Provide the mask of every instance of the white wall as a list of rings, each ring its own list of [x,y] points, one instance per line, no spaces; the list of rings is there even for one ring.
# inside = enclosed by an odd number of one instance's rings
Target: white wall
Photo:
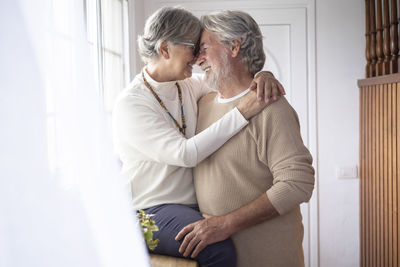
[[[315,86],[316,98],[312,93],[309,97],[312,105],[316,105],[317,114],[309,114],[310,118],[316,117],[316,126],[310,136],[316,136],[316,147],[314,157],[317,169],[318,190],[315,191],[318,210],[316,216],[311,215],[311,224],[315,226],[318,240],[310,243],[318,247],[317,259],[313,261],[313,255],[311,255],[310,267],[352,267],[359,266],[359,179],[337,179],[336,174],[336,167],[358,166],[359,130],[359,93],[356,80],[364,77],[364,0],[293,0],[292,2],[303,3],[307,6],[309,39],[309,70],[310,88]],[[142,33],[145,9],[143,0],[130,0],[136,4],[135,21],[139,21],[135,32]],[[269,2],[273,5],[281,5],[282,1],[270,0],[263,1],[245,1],[249,3],[264,3]],[[134,54],[133,59],[137,72],[142,64],[138,56]],[[196,2],[191,0],[179,1],[163,0],[167,2]],[[226,9],[231,8],[227,4]],[[291,2],[286,0],[282,2]]]
[[[316,0],[316,56],[318,141],[319,183],[320,267],[332,267],[336,266],[347,267],[359,266],[359,179],[345,180],[340,180],[335,177],[335,166],[347,166],[358,165],[359,159],[359,93],[356,80],[365,77],[363,72],[365,59],[364,54],[364,0]]]
[[[144,8],[144,0],[129,0],[129,25],[131,26],[129,29],[130,56],[130,71],[131,71],[130,75],[131,79],[140,71],[143,66],[143,64],[137,51],[137,36],[143,33],[144,23],[145,25]]]

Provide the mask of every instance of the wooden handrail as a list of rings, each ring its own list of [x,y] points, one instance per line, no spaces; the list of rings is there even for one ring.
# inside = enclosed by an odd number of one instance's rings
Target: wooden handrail
[[[398,74],[387,75],[383,75],[383,76],[369,78],[357,80],[359,81],[357,83],[359,88],[368,86],[381,85],[395,83],[400,82],[400,73],[396,73]]]

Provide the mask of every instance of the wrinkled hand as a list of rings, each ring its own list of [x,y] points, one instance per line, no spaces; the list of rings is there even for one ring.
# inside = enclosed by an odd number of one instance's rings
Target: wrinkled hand
[[[246,120],[248,120],[257,114],[261,111],[269,104],[264,101],[261,101],[257,100],[256,92],[252,91],[250,91],[250,92],[240,99],[240,101],[237,106],[238,110],[239,110]]]
[[[198,221],[188,225],[181,230],[175,238],[178,241],[184,238],[182,243],[179,249],[179,253],[183,254],[184,257],[187,257],[192,251],[191,257],[194,258],[208,245],[214,243],[227,239],[231,234],[229,231],[229,227],[225,226],[224,218],[221,216],[202,216],[206,217],[206,219]]]
[[[261,71],[263,72],[258,73],[252,82],[250,86],[251,91],[252,90],[256,90],[257,88],[257,97],[260,101],[264,99],[265,103],[269,103],[278,100],[281,96],[286,94],[286,93],[283,87],[279,81],[275,79],[275,78],[271,72]]]
[[[202,213],[202,216],[207,219],[207,218],[211,218],[212,216],[208,214],[204,213]]]

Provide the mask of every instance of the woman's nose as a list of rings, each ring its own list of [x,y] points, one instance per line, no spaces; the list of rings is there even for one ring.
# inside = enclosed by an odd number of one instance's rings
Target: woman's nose
[[[191,59],[191,63],[189,64],[193,65],[197,63],[198,58],[198,54],[196,55],[194,55],[192,61]]]

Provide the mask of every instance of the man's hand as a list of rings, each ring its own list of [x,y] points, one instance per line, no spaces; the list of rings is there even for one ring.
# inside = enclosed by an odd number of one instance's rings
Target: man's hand
[[[259,73],[258,73],[252,82],[250,86],[251,91],[252,90],[256,90],[257,88],[257,97],[259,101],[264,100],[266,104],[271,102],[270,101],[274,102],[280,98],[280,96],[285,95],[286,93],[283,87],[278,80],[276,80],[272,73],[267,71],[263,71]]]
[[[232,234],[229,229],[230,228],[225,221],[224,216],[202,216],[206,217],[206,219],[195,222],[186,226],[179,232],[175,238],[178,241],[184,238],[182,243],[179,249],[179,253],[186,257],[192,252],[191,257],[195,258],[207,245],[221,241],[226,239]]]
[[[179,253],[186,257],[193,251],[191,255],[192,258],[196,257],[207,245],[221,241],[226,239],[237,232],[280,215],[272,205],[266,193],[262,193],[257,199],[242,207],[230,213],[220,216],[211,216],[203,213],[204,220],[201,220],[188,225],[179,232],[175,238],[178,241],[184,238],[184,239],[179,249]]]

